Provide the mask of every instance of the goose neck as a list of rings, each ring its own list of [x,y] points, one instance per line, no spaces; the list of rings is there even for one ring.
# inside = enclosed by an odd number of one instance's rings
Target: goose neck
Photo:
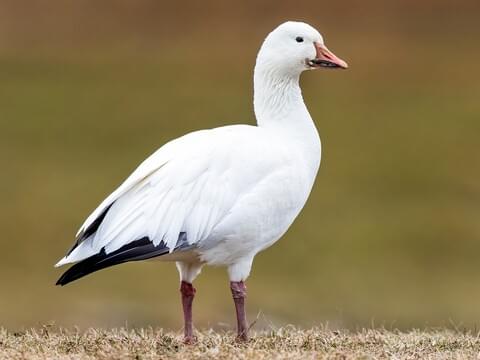
[[[303,120],[312,121],[305,106],[299,84],[299,75],[295,74],[281,74],[277,73],[273,70],[262,69],[257,66],[254,75],[254,109],[258,125],[263,127],[274,126],[282,126],[293,121],[297,122]]]

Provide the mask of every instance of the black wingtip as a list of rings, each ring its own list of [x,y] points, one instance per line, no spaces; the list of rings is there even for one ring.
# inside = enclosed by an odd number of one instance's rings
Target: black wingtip
[[[162,242],[156,246],[152,243],[148,237],[145,237],[132,242],[111,253],[107,254],[104,248],[97,254],[83,260],[69,268],[57,281],[56,285],[62,286],[79,279],[89,274],[111,266],[126,262],[143,260],[164,255],[169,252],[169,248]],[[183,232],[181,238],[185,238],[185,234]]]
[[[57,281],[55,284],[57,286],[63,286],[68,284],[86,275],[89,274],[81,271],[78,271],[78,269],[75,265],[70,268],[64,273],[62,275]]]
[[[104,249],[102,249],[101,252],[86,259],[72,266],[65,272],[61,276],[57,281],[56,284],[57,285],[63,286],[89,274],[96,271],[108,266],[115,265],[113,264],[105,264],[105,266],[99,266],[100,262],[108,257],[106,254]]]

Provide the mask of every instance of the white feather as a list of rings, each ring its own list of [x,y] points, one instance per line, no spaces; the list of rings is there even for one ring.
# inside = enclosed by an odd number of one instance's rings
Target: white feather
[[[96,208],[79,229],[78,234],[86,230],[111,205],[96,232],[82,242],[67,256],[60,261],[57,266],[87,258],[101,251],[112,252],[136,240],[147,237],[156,245],[164,243],[172,254],[161,257],[170,260],[178,260],[175,249],[181,233],[185,233],[188,244],[194,245],[195,261],[178,265],[182,278],[192,282],[200,271],[202,264],[227,265],[231,281],[243,280],[248,276],[254,255],[272,244],[283,235],[305,204],[313,184],[320,162],[320,139],[303,100],[298,82],[300,73],[307,69],[306,60],[316,55],[314,43],[324,43],[321,35],[308,24],[289,22],[280,26],[267,37],[258,54],[254,77],[254,107],[258,126],[238,125],[193,132],[166,144],[148,158],[110,195]],[[294,40],[300,34],[306,40],[300,45]]]

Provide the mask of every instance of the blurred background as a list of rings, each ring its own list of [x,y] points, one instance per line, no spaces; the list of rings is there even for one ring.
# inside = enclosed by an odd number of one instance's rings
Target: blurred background
[[[251,321],[259,315],[258,327],[291,323],[306,326],[328,323],[336,327],[384,326],[388,327],[461,326],[474,328],[480,320],[480,138],[480,5],[479,1],[414,0],[276,1],[184,1],[130,0],[102,1],[90,0],[12,1],[0,0],[0,160],[2,171],[0,213],[0,326],[17,329],[54,322],[62,326],[155,326],[181,329],[182,323],[176,268],[170,263],[131,263],[107,269],[62,288],[53,285],[64,270],[52,267],[73,243],[75,232],[88,214],[147,156],[168,140],[196,129],[239,123],[254,124],[252,105],[252,71],[257,50],[267,33],[284,20],[304,20],[321,30],[330,49],[350,63],[349,71],[311,71],[302,77],[304,97],[321,135],[324,150],[319,176],[307,206],[287,234],[275,246],[258,255],[249,282],[248,310]],[[195,318],[197,327],[234,328],[235,318],[225,269],[207,268],[196,282]]]

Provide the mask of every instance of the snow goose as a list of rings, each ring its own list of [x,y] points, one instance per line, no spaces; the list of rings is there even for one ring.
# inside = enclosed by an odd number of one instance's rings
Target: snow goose
[[[236,308],[238,339],[246,341],[248,328],[244,306],[246,291],[245,281],[249,275],[254,257],[257,253],[273,244],[284,234],[302,209],[309,195],[320,164],[321,146],[318,133],[303,100],[299,83],[300,74],[305,70],[321,68],[347,68],[347,64],[327,49],[320,33],[308,24],[300,22],[286,22],[274,29],[266,38],[258,54],[254,71],[254,110],[258,126],[234,125],[193,132],[167,143],[149,157],[111,194],[98,206],[79,229],[74,245],[55,266],[74,263],[58,280],[57,285],[65,285],[95,271],[121,263],[154,258],[167,261],[175,261],[180,275],[180,289],[184,315],[184,334],[186,343],[193,343],[192,304],[196,291],[192,284],[205,264],[228,267],[231,291]]]

